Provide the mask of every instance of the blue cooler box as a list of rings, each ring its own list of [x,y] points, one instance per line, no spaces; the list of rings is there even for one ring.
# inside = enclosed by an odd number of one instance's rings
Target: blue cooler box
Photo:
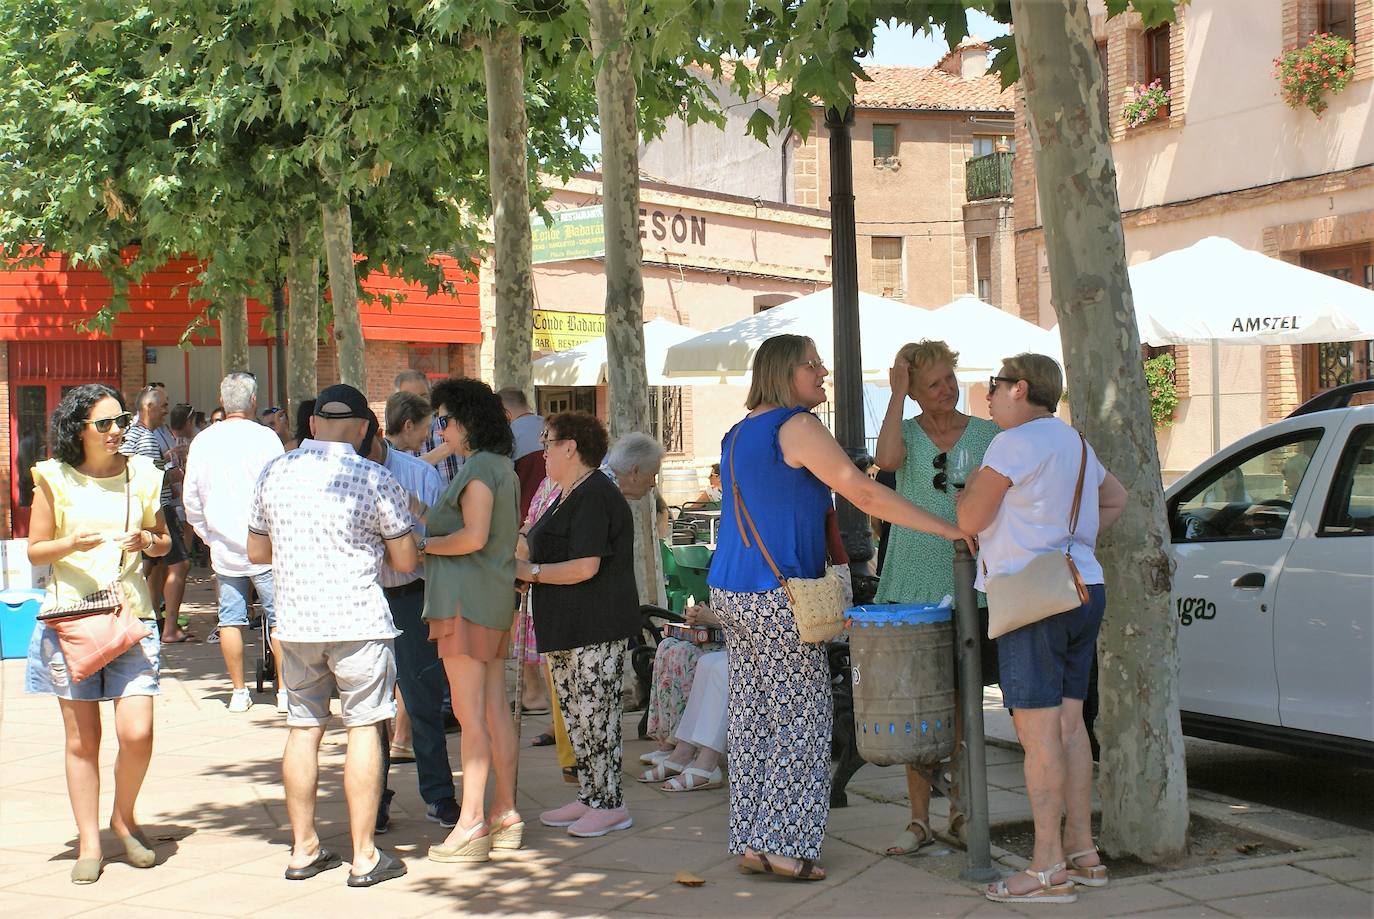
[[[46,592],[41,589],[18,588],[0,591],[0,659],[22,659],[27,656],[28,648]]]

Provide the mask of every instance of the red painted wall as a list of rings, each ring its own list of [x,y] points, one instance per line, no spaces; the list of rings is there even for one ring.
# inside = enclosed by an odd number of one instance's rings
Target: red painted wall
[[[55,255],[32,267],[0,270],[0,340],[95,340],[102,336],[76,331],[76,323],[95,314],[111,298],[111,286],[97,270],[71,268],[63,256]],[[440,257],[457,294],[429,294],[424,289],[376,271],[362,280],[363,288],[372,293],[405,293],[406,299],[388,310],[377,302],[360,306],[363,331],[366,340],[448,343],[476,343],[481,341],[477,279],[461,270],[452,258]],[[207,302],[194,299],[196,261],[185,259],[170,262],[130,290],[128,311],[117,316],[112,337],[117,340],[138,340],[148,345],[173,345]],[[251,344],[264,344],[268,339],[261,327],[268,308],[256,300],[249,300],[249,336]],[[194,340],[209,344],[218,343],[217,329],[212,326],[207,334]]]

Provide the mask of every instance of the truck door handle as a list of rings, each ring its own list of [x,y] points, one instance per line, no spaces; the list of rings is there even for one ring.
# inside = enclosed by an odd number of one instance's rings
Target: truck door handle
[[[1233,580],[1232,586],[1236,588],[1247,589],[1255,589],[1262,588],[1266,582],[1265,574],[1261,572],[1250,572]]]

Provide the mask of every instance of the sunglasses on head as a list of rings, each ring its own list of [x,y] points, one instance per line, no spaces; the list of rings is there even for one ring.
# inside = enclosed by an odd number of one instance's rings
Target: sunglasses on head
[[[127,411],[115,416],[98,419],[88,419],[84,423],[94,426],[97,432],[104,434],[109,432],[113,426],[117,425],[122,430],[127,430],[133,419],[133,415]]]

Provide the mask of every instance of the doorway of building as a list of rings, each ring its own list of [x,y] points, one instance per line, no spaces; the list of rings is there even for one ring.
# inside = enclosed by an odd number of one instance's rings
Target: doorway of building
[[[83,383],[103,383],[117,389],[119,385],[119,344],[114,342],[11,342],[9,347],[10,411],[10,506],[12,510],[11,537],[27,537],[34,489],[32,467],[51,455],[49,420],[64,394]]]

